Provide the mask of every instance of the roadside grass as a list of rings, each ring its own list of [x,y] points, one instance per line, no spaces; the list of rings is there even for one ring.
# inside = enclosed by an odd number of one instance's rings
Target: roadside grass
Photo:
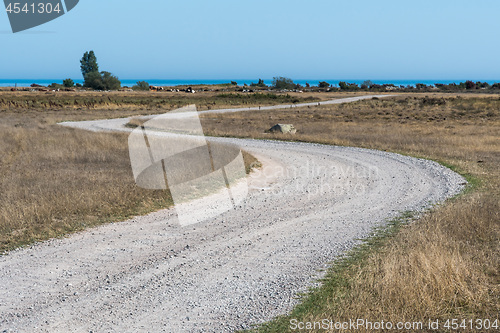
[[[12,112],[0,112],[0,192],[0,253],[39,241],[62,236],[104,223],[121,221],[136,215],[143,215],[172,205],[172,199],[168,191],[143,190],[135,184],[130,165],[126,134],[114,134],[94,133],[66,128],[55,124],[55,118],[59,121],[69,117],[73,117],[73,113],[66,110],[46,114],[40,111]],[[247,173],[258,163],[254,157],[244,151],[244,159]]]
[[[292,332],[290,320],[295,319],[301,322],[320,322],[324,319],[340,322],[359,319],[372,321],[413,322],[440,319],[497,319],[500,311],[500,102],[498,95],[481,98],[473,96],[409,96],[371,100],[342,105],[323,106],[282,111],[265,111],[240,114],[202,115],[202,121],[209,134],[269,139],[292,140],[378,149],[432,159],[451,167],[466,177],[470,183],[466,192],[431,210],[418,219],[406,224],[406,219],[394,221],[344,258],[334,263],[320,287],[303,296],[302,301],[291,313],[256,328],[256,332]],[[267,134],[263,132],[276,123],[292,123],[298,130],[297,135]],[[321,329],[304,330],[312,333],[326,331]]]

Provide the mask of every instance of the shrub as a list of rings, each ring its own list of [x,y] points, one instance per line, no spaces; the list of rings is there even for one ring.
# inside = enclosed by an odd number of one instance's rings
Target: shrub
[[[369,87],[370,87],[374,85],[374,83],[370,80],[366,80],[361,84],[366,86]]]
[[[318,87],[321,88],[326,88],[330,87],[330,84],[324,81],[320,81]]]
[[[260,79],[259,78],[258,83],[253,83],[252,81],[251,86],[254,87],[267,87],[267,86],[264,82],[264,80]]]
[[[359,86],[357,84],[353,83],[347,83],[342,81],[338,83],[341,90],[359,90]]]
[[[50,83],[52,84],[48,85],[49,88],[54,89],[62,89],[63,87],[64,86],[58,83]]]
[[[108,72],[104,71],[100,73],[96,72],[92,72],[88,73],[85,77],[85,82],[84,86],[91,88],[95,90],[117,90],[121,88],[121,83],[117,77]]]
[[[273,88],[278,89],[295,89],[297,85],[294,83],[292,79],[284,77],[274,77],[273,80],[272,84]]]
[[[135,83],[137,84],[133,86],[132,89],[136,91],[149,91],[149,86],[150,86],[148,82],[144,81],[139,81]]]
[[[100,74],[102,74],[102,78],[104,86],[106,90],[117,90],[121,88],[121,83],[117,77],[112,75],[111,73],[104,71]]]
[[[73,87],[74,85],[74,81],[71,79],[67,79],[63,80],[63,86],[69,88]]]
[[[476,89],[476,83],[475,83],[472,81],[469,80],[465,82],[465,85],[466,89],[470,90],[471,89]]]

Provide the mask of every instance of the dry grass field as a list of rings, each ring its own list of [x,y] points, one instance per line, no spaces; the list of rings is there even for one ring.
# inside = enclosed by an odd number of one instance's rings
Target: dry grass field
[[[333,265],[321,287],[305,298],[290,316],[279,319],[260,328],[262,332],[289,332],[289,320],[293,318],[303,321],[364,319],[392,321],[411,321],[442,318],[497,318],[500,311],[500,214],[500,100],[498,95],[419,95],[415,94],[356,102],[351,104],[203,116],[202,121],[207,134],[315,142],[380,149],[434,159],[453,168],[467,177],[471,185],[467,192],[409,224],[396,221],[349,256]],[[122,220],[133,215],[146,213],[172,204],[167,192],[142,190],[134,184],[129,162],[126,136],[118,134],[97,134],[59,127],[55,122],[135,116],[165,112],[172,108],[194,103],[201,109],[288,103],[290,98],[302,101],[346,97],[336,93],[313,95],[299,94],[281,97],[235,97],[213,92],[196,95],[161,93],[59,93],[0,92],[0,252],[37,241],[60,236],[102,223]],[[298,130],[296,135],[268,134],[264,131],[277,123],[293,123]],[[246,154],[246,165],[252,164],[253,159]]]
[[[260,106],[290,103],[296,103],[318,101],[350,95],[346,93],[329,94],[312,92],[308,93],[270,93],[266,90],[255,93],[242,93],[221,89],[217,91],[207,91],[190,94],[183,92],[94,92],[90,91],[72,92],[62,91],[58,92],[0,91],[0,110],[21,110],[25,109],[34,110],[77,110],[84,114],[91,110],[105,110],[123,112],[132,112],[145,114],[163,112],[186,106],[190,104],[195,104],[199,110],[221,109],[222,108]]]
[[[140,215],[172,205],[169,192],[144,190],[135,185],[130,165],[126,134],[100,134],[65,128],[55,123],[62,121],[124,117],[146,113],[141,108],[89,107],[76,108],[64,106],[67,96],[51,95],[52,105],[25,105],[20,102],[26,93],[10,93],[0,94],[0,200],[0,253],[23,245],[64,235],[103,223],[123,220],[134,215]],[[245,152],[244,157],[248,173],[250,165],[256,160]],[[45,95],[39,95],[34,101],[44,101]],[[153,112],[166,112],[163,107]],[[75,96],[73,102],[79,100],[82,96]]]
[[[341,322],[359,318],[374,321],[418,321],[432,319],[497,319],[500,311],[500,96],[406,95],[393,98],[362,101],[351,104],[326,106],[268,112],[239,113],[202,116],[205,129],[213,135],[225,135],[245,137],[293,140],[379,149],[433,159],[451,167],[467,177],[471,185],[466,193],[435,209],[416,221],[408,224],[396,221],[346,258],[333,266],[324,282],[323,286],[304,298],[302,303],[290,315],[263,326],[257,331],[266,332],[291,332],[289,321],[294,318],[304,322],[316,322],[326,319]],[[292,123],[298,130],[297,134],[268,134],[264,132],[276,123]]]

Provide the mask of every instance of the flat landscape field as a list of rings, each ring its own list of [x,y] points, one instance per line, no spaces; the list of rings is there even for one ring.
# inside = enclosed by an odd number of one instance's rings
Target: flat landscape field
[[[324,319],[341,322],[359,318],[374,321],[417,321],[425,319],[461,319],[497,318],[500,310],[500,99],[498,95],[474,95],[412,94],[345,104],[283,110],[213,115],[202,116],[206,134],[217,136],[229,136],[299,141],[369,148],[394,152],[435,160],[466,176],[469,182],[469,190],[441,207],[437,207],[410,224],[401,224],[395,220],[393,227],[383,231],[346,259],[335,264],[321,287],[305,298],[292,314],[262,327],[259,332],[290,332],[290,320],[295,319],[301,322],[320,322]],[[297,129],[297,134],[273,134],[264,132],[277,123],[293,124]]]
[[[375,98],[347,104],[293,107],[289,109],[201,115],[206,135],[309,142],[376,149],[435,160],[465,176],[469,184],[464,193],[420,216],[396,220],[330,268],[322,285],[306,296],[290,314],[256,329],[263,332],[290,332],[290,320],[307,321],[364,319],[375,321],[410,321],[461,318],[466,319],[497,318],[500,308],[500,96],[472,94],[399,94],[385,98]],[[0,92],[0,221],[0,252],[52,238],[58,237],[108,222],[115,222],[170,206],[172,202],[168,192],[142,190],[135,185],[130,168],[126,134],[94,133],[62,127],[57,122],[128,117],[162,113],[189,104],[196,104],[199,110],[314,102],[354,96],[354,93],[267,93],[250,94],[211,92],[193,94],[179,93],[66,93]],[[273,134],[265,132],[277,123],[295,125],[297,134]],[[247,153],[245,159],[248,172],[256,159]]]

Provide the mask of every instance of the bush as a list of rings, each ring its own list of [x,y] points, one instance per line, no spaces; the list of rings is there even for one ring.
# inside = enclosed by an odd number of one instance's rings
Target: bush
[[[284,77],[274,77],[273,80],[272,84],[273,88],[278,89],[295,89],[297,85],[294,83],[292,79]]]
[[[471,89],[476,89],[476,83],[475,83],[472,81],[469,80],[465,82],[465,85],[466,89],[470,90]]]
[[[237,85],[237,82],[235,81],[231,81],[231,85]]]
[[[251,86],[254,87],[267,87],[267,86],[264,82],[264,80],[260,79],[259,78],[258,83],[253,83],[252,81]]]
[[[359,86],[357,84],[353,83],[347,83],[342,81],[338,83],[341,90],[358,90],[359,88]]]
[[[370,88],[375,84],[370,80],[365,80],[362,84],[362,85],[360,86],[364,89],[369,88]],[[365,88],[362,87],[367,87]]]
[[[88,73],[85,77],[85,81],[84,86],[91,88],[95,90],[117,90],[121,88],[121,83],[117,77],[108,72],[104,71],[100,73],[96,72],[92,72]]]
[[[324,81],[320,81],[318,87],[321,88],[326,88],[330,87],[330,84]]]
[[[48,85],[49,88],[54,89],[62,89],[64,86],[60,84],[56,83],[50,83],[52,84]]]
[[[67,79],[63,80],[63,86],[67,88],[70,88],[74,86],[74,81],[71,79]]]
[[[144,81],[139,81],[131,88],[135,91],[149,91],[149,86],[150,86],[148,82]]]
[[[121,83],[117,77],[112,75],[111,73],[104,71],[102,73],[102,77],[105,89],[108,90],[117,90],[121,88]]]

